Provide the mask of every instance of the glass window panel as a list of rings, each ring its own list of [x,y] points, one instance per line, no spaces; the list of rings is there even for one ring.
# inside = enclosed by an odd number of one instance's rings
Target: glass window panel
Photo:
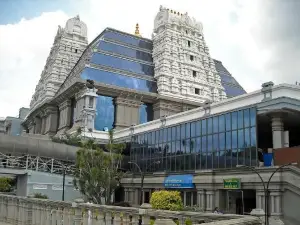
[[[213,130],[212,127],[213,129],[212,124],[212,118],[208,118],[207,121],[207,134],[211,134]]]
[[[191,153],[195,153],[196,151],[196,139],[194,138],[192,138],[190,144],[190,151]]]
[[[150,132],[152,133],[151,137],[152,135],[152,144],[153,144],[157,143],[155,141],[155,131]]]
[[[176,144],[177,143],[173,142],[171,144],[171,149],[172,155],[175,155],[176,151]]]
[[[213,151],[218,151],[219,149],[219,135],[218,134],[214,134],[213,137]]]
[[[242,129],[238,130],[238,148],[244,148],[245,147],[244,140],[244,131],[245,130]]]
[[[256,108],[251,108],[250,111],[250,122],[251,126],[256,126]]]
[[[251,144],[250,139],[250,130],[251,129],[247,128],[244,130],[245,136],[245,147],[250,147],[250,142]]]
[[[224,151],[220,151],[219,154],[219,168],[224,169],[222,168],[226,168],[226,152]]]
[[[219,136],[219,149],[221,150],[225,150],[225,133],[220,133]]]
[[[227,113],[226,115],[225,113],[226,127],[226,131],[232,130],[231,129],[231,113]]]
[[[196,122],[192,122],[191,125],[191,137],[195,137],[196,133]]]
[[[196,140],[195,148],[196,152],[199,152],[197,153],[201,152],[201,137],[197,137]]]
[[[174,127],[176,126],[172,127],[172,141],[175,141],[176,139],[176,127]]]
[[[200,136],[201,134],[201,121],[197,121],[196,124],[196,136]]]
[[[168,140],[168,142],[172,140],[172,135],[171,131],[172,133],[172,128],[168,128],[168,132],[167,130],[168,134],[167,142]]]
[[[152,141],[152,132],[148,132],[150,133],[147,133],[147,137],[148,143],[149,145],[153,144]]]
[[[186,129],[185,124],[181,124],[180,128],[181,126],[181,133],[180,131],[181,135],[181,139],[185,139],[186,137]]]
[[[252,147],[250,148],[251,154],[251,166],[257,166],[258,162],[257,161],[257,156],[258,158],[257,154],[257,150],[256,147]]]
[[[232,157],[231,164],[232,168],[235,168],[238,163],[237,159],[238,161],[238,150],[237,149],[233,149],[232,152]]]
[[[116,53],[127,56],[150,62],[153,62],[152,55],[149,53],[144,52],[137,50],[132,49],[127,47],[111,43],[103,41],[100,41],[99,45],[98,46],[99,49],[102,50],[111,52]]]
[[[226,149],[229,150],[231,149],[231,136],[232,136],[230,131],[228,132],[226,132]]]
[[[107,55],[99,53],[93,53],[92,58],[91,56],[90,62],[95,64],[108,66],[110,67],[128,71],[139,74],[151,76],[154,76],[154,66],[152,66],[144,64],[138,62],[134,62],[126,59],[124,59],[114,56]]]
[[[218,133],[219,130],[218,127],[219,129],[218,125],[219,127],[218,122],[218,117],[213,117],[213,133]]]
[[[250,134],[251,132],[250,136],[251,134],[251,146],[256,147],[256,127],[251,127]]]
[[[238,129],[240,129],[244,127],[243,122],[244,122],[243,117],[243,111],[241,110],[239,111],[238,112]]]
[[[181,156],[177,156],[176,159],[176,171],[183,171],[184,169],[184,156],[183,155]]]
[[[245,149],[238,149],[238,165],[245,165]]]
[[[170,158],[171,162],[171,171],[174,171],[172,172],[176,171],[176,157],[172,157]]]
[[[225,151],[226,157],[226,168],[231,168],[232,166],[232,151],[231,150],[227,150]]]
[[[154,143],[158,144],[160,139],[159,136],[159,131],[157,131],[159,130],[155,131],[156,142]]]
[[[245,109],[244,112],[244,127],[249,127],[250,125],[250,113],[249,109]]]
[[[207,122],[206,121],[208,120],[205,119],[201,121],[202,133],[202,135],[206,135],[207,133]]]
[[[208,135],[207,138],[207,148],[208,152],[211,152],[213,148],[213,147],[212,143],[213,139],[212,135]]]
[[[153,120],[153,108],[152,104],[142,104],[139,109],[139,114],[140,120],[139,118],[139,123],[142,124]]]
[[[186,128],[186,138],[190,138],[191,136],[190,130],[191,128],[191,123],[187,123],[185,124]]]
[[[181,153],[184,154],[185,154],[186,150],[186,144],[187,146],[186,139],[182,139],[180,143],[181,143]]]
[[[164,128],[163,131],[163,142],[166,142],[167,140],[168,134],[167,130],[168,132],[168,128]]]
[[[176,139],[179,140],[181,139],[181,134],[180,130],[181,132],[180,125],[179,125],[177,126],[176,127],[176,135],[177,135]]]
[[[237,131],[232,131],[232,149],[237,148]]]
[[[156,93],[157,89],[156,82],[142,79],[128,76],[115,73],[111,72],[109,72],[98,69],[89,68],[85,68],[82,73],[81,76],[82,79],[90,79],[99,82],[107,84],[136,90],[148,92],[152,92]]]
[[[103,131],[107,129],[109,130],[113,128],[114,122],[115,108],[112,97],[98,95],[97,97],[96,104],[96,111],[97,111],[94,122],[94,126],[96,130]]]
[[[232,112],[231,115],[231,124],[232,128],[230,129],[234,130],[237,129],[237,112]]]
[[[197,170],[201,170],[201,154],[198,154],[194,157],[196,157],[195,161],[196,167]]]
[[[181,142],[179,141],[174,142],[176,143],[175,150],[176,148],[176,152],[177,156],[179,154],[181,154]]]
[[[234,86],[226,84],[227,83],[222,83],[222,84],[225,89],[225,91],[227,95],[228,96],[232,97],[244,94],[246,93],[242,88],[238,86]]]
[[[220,115],[219,118],[219,132],[224,132],[225,130],[225,116],[224,115]]]
[[[206,136],[202,136],[202,153],[206,153],[207,151],[207,137]]]
[[[207,154],[206,159],[207,157],[206,162],[206,169],[213,169],[212,162],[212,153],[210,152],[208,153]]]
[[[129,44],[134,45],[138,47],[143,48],[150,50],[154,49],[153,48],[152,42],[148,42],[144,40],[140,39],[139,38],[126,35],[118,33],[112,31],[108,31],[103,34],[104,39],[105,38],[107,38],[117,40],[121,42],[123,42]]]

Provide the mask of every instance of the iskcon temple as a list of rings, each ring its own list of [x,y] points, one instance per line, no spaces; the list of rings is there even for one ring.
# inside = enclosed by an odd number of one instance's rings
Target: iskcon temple
[[[300,163],[300,142],[299,138],[300,124],[300,85],[275,84],[271,81],[262,84],[259,90],[247,93],[225,67],[221,61],[213,58],[206,43],[202,24],[187,14],[160,6],[154,20],[151,40],[142,36],[143,27],[133,26],[132,34],[106,27],[93,41],[89,42],[87,36],[87,25],[77,16],[68,20],[64,28],[59,27],[39,81],[33,94],[28,115],[23,123],[28,136],[60,137],[66,133],[73,134],[80,128],[85,132],[85,136],[94,138],[101,144],[107,143],[109,130],[114,129],[114,141],[127,143],[126,155],[131,162],[123,167],[133,175],[120,180],[124,190],[124,201],[134,204],[148,203],[152,192],[158,189],[175,189],[180,191],[185,206],[197,206],[209,213],[216,207],[238,214],[250,213],[254,209],[266,209],[270,216],[296,222],[291,224],[300,224],[298,207],[300,200],[300,171],[296,163]],[[267,193],[261,179],[267,181],[271,175]],[[254,167],[261,175],[252,172]],[[146,175],[141,182],[141,173]],[[279,171],[276,166],[282,166]]]

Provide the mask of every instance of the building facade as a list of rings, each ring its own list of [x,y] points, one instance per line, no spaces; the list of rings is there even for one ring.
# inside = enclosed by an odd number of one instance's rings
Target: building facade
[[[59,28],[50,54],[43,72],[32,101],[30,111],[25,123],[30,133],[40,134],[52,136],[75,131],[79,127],[91,130],[106,131],[112,129],[118,130],[157,119],[199,107],[208,101],[216,102],[245,92],[239,85],[234,88],[240,88],[240,92],[235,94],[227,94],[225,89],[222,85],[223,74],[215,65],[216,60],[212,59],[204,39],[201,24],[186,14],[182,15],[161,7],[154,21],[153,41],[140,36],[138,24],[134,35],[109,28],[106,29],[86,47],[86,25],[77,17],[68,20],[65,29]],[[95,83],[93,90],[87,88],[85,80],[91,80]],[[55,86],[51,85],[56,78]],[[231,77],[228,72],[225,77]]]

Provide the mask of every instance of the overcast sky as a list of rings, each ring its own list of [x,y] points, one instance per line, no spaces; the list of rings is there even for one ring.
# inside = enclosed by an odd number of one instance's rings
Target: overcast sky
[[[300,58],[300,1],[296,0],[173,0],[158,0],[146,1],[130,0],[124,1],[117,0],[0,0],[0,116],[17,116],[19,107],[28,107],[38,81],[54,40],[58,25],[64,26],[67,19],[79,14],[81,19],[87,24],[89,43],[107,26],[133,34],[137,21],[140,25],[140,31],[144,37],[151,38],[154,19],[160,5],[188,14],[203,23],[205,39],[209,47],[212,57],[221,61],[242,86],[249,92],[259,89],[262,83],[272,80],[275,84],[282,83],[294,83],[300,80],[299,74],[300,66],[297,62]]]

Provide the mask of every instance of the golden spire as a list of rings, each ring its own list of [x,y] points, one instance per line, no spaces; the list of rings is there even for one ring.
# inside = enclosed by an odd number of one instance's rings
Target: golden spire
[[[135,35],[141,37],[139,30],[139,24],[138,23],[136,24]]]

